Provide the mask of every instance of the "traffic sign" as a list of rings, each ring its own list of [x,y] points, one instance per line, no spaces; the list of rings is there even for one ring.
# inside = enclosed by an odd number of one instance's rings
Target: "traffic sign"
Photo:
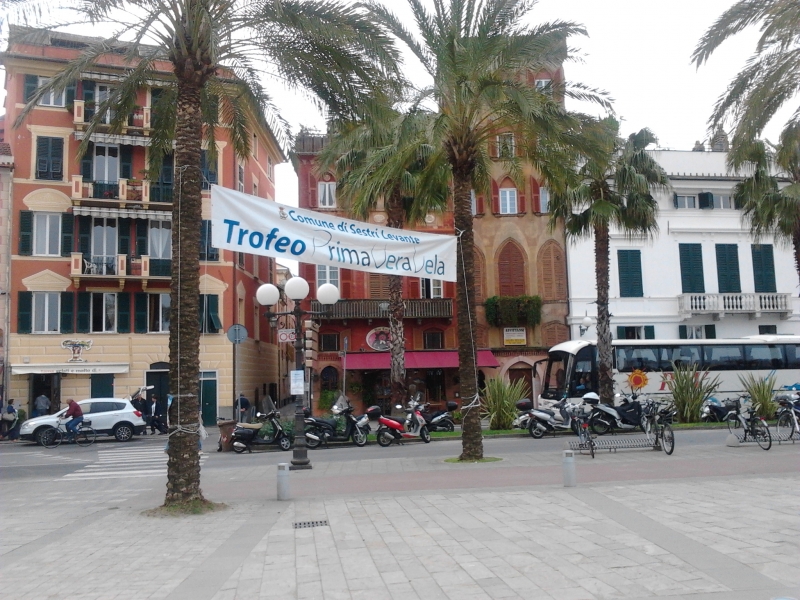
[[[285,343],[294,342],[296,338],[294,329],[279,329],[278,332],[278,343]]]
[[[248,334],[247,330],[244,326],[239,324],[235,324],[229,328],[226,335],[230,342],[234,344],[240,344],[248,338]]]

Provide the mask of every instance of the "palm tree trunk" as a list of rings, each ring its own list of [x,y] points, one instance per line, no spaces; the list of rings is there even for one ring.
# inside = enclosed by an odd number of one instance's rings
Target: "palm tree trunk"
[[[459,375],[463,414],[462,437],[462,453],[459,460],[478,460],[483,458],[482,434],[478,401],[475,330],[476,324],[474,273],[474,247],[473,218],[471,212],[471,178],[466,169],[460,170],[453,168],[454,196],[454,224],[459,238],[457,264],[457,290],[456,295],[458,334]],[[463,406],[475,403],[472,408],[464,410]]]
[[[170,338],[170,386],[174,399],[170,412],[171,425],[196,428],[199,420],[199,321],[198,306],[199,284],[199,232],[201,228],[201,185],[200,160],[202,136],[201,99],[201,84],[195,80],[185,81],[179,78],[177,101],[175,164],[177,191],[173,204],[172,239],[173,270],[177,269],[177,276],[173,273],[171,289]],[[179,431],[170,436],[168,455],[168,479],[165,505],[179,504],[203,499],[200,487],[200,469],[198,435]]]
[[[406,398],[405,371],[404,353],[405,349],[404,326],[404,318],[405,308],[402,296],[402,280],[400,276],[389,276],[389,313],[391,378],[391,402],[393,406],[397,404],[405,405]],[[404,224],[404,214],[402,200],[398,194],[394,193],[388,198],[387,207],[387,223],[389,227],[402,229]]]
[[[610,250],[610,238],[608,225],[598,223],[594,226],[595,248],[595,259],[597,298],[597,338],[600,401],[604,403],[613,403],[612,353],[612,344],[609,309],[609,272]]]

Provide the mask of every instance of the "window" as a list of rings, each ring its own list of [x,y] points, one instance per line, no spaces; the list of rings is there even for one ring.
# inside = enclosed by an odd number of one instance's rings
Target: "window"
[[[148,331],[158,333],[169,332],[170,326],[170,314],[171,298],[169,293],[162,294],[149,294],[148,301]]]
[[[701,361],[700,346],[688,345],[660,348],[660,368],[664,371],[673,371],[672,362],[682,366],[686,366],[694,364],[699,366]]]
[[[654,347],[644,347],[628,346],[626,347],[615,347],[616,361],[616,368],[621,372],[631,372],[637,368],[646,372],[659,371],[659,349]]]
[[[61,252],[60,244],[61,228],[61,214],[34,212],[34,255],[39,256],[60,256]]]
[[[643,297],[643,291],[641,261],[641,254],[640,250],[618,250],[618,264],[620,293],[620,297]]]
[[[200,295],[199,309],[200,329],[202,333],[218,333],[222,328],[222,324],[219,315],[219,300],[217,295]]]
[[[500,214],[518,214],[517,201],[517,190],[513,188],[502,188],[499,190],[500,206]]]
[[[784,346],[784,349],[786,353],[787,367],[791,369],[796,369],[800,368],[800,345],[789,344]]]
[[[566,270],[566,264],[564,252],[560,245],[551,239],[543,245],[538,254],[537,263],[538,285],[538,292],[544,301],[558,301],[567,299]]]
[[[36,140],[36,179],[45,180],[62,180],[63,176],[63,155],[64,139],[59,137],[49,137],[39,136]]]
[[[274,165],[271,156],[267,156],[267,170],[268,178],[272,181],[274,181]]]
[[[508,242],[503,248],[499,256],[498,264],[500,276],[499,279],[499,296],[520,296],[525,294],[525,261],[523,253],[516,243]]]
[[[735,208],[732,197],[729,195],[721,195],[713,194],[713,205],[715,209],[731,209]]]
[[[245,189],[244,176],[244,168],[243,164],[238,164],[238,179],[237,177],[238,184],[238,192],[244,193]]]
[[[95,333],[116,332],[117,310],[117,295],[114,293],[91,293],[91,332]]]
[[[617,339],[630,339],[634,340],[641,339],[645,339],[643,328],[639,326],[617,326]]]
[[[509,159],[515,157],[515,141],[513,133],[502,133],[497,136],[498,158]]]
[[[253,157],[257,159],[258,157],[258,146],[259,146],[257,134],[253,133],[252,149],[252,153]]]
[[[370,299],[385,299],[389,298],[389,278],[387,275],[370,273],[369,276],[369,295]]]
[[[675,208],[697,208],[697,201],[696,196],[680,195],[675,195],[674,200]]]
[[[338,352],[339,348],[339,333],[321,333],[320,336],[320,352]]]
[[[318,206],[321,208],[336,208],[336,182],[318,182]]]
[[[97,96],[96,103],[99,111],[101,104],[107,101],[112,93],[112,89],[110,86],[97,84],[96,91]],[[110,124],[114,117],[114,110],[107,110],[101,118],[100,122],[106,124]]]
[[[741,293],[741,289],[739,272],[738,249],[737,244],[716,244],[717,269],[719,293]]]
[[[535,88],[538,92],[547,94],[552,95],[552,79],[535,79]]]
[[[219,261],[219,250],[212,245],[212,239],[211,220],[203,220],[201,227],[200,259],[202,261]]]
[[[237,258],[237,263],[238,267],[243,268],[245,267],[245,253],[241,252],[236,252]]]
[[[32,296],[33,298],[33,333],[56,333],[60,331],[59,315],[60,313],[60,305],[59,301],[60,295],[58,292],[34,292]]]
[[[549,188],[540,187],[540,213],[549,213]]]
[[[421,298],[430,299],[443,297],[443,285],[442,280],[435,279],[421,278],[420,281],[420,294]]]
[[[682,339],[704,339],[704,325],[679,325],[679,337]]]
[[[252,195],[258,197],[258,184],[254,182],[253,184],[253,188]]]
[[[217,167],[216,156],[213,161],[209,160],[208,150],[201,150],[201,171],[203,178],[202,189],[209,190],[212,184],[216,184],[218,180],[217,175]]]
[[[743,347],[738,345],[710,345],[704,347],[704,368],[712,371],[727,370],[740,370],[744,368]]]
[[[702,252],[702,248],[701,244],[679,244],[679,251],[682,289],[682,293],[705,293],[704,282]]]
[[[38,104],[42,106],[63,107],[65,106],[65,94],[66,90],[62,90],[58,92],[54,90],[50,90],[41,97]],[[38,87],[41,87],[49,83],[50,79],[43,77],[38,77]]]
[[[777,325],[758,325],[758,331],[759,335],[777,335]]]
[[[444,348],[444,335],[442,331],[436,330],[431,330],[423,333],[424,350],[440,350]]]
[[[325,391],[336,391],[338,388],[339,377],[338,372],[335,367],[329,366],[323,369],[320,374],[322,390]]]
[[[149,221],[149,255],[151,259],[171,259],[172,239],[171,222],[167,221]]]
[[[477,197],[474,190],[471,190],[470,193],[471,215],[474,216],[477,214]]]
[[[94,274],[108,275],[112,275],[116,273],[116,262],[118,249],[117,236],[117,219],[113,218],[108,218],[96,217],[92,219],[91,260],[90,272]]]
[[[776,284],[773,249],[773,246],[768,244],[753,244],[751,248],[753,268],[755,292],[760,293],[776,293]]]
[[[785,364],[784,347],[779,345],[744,345],[745,363],[745,367],[749,369],[765,370],[778,369],[783,369]]]
[[[337,267],[322,265],[317,265],[317,287],[318,287],[328,282],[338,288],[340,280],[339,275],[339,268]]]

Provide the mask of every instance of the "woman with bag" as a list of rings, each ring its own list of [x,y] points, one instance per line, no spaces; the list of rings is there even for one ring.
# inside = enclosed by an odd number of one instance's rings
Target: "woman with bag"
[[[13,440],[13,436],[8,435],[13,432],[18,420],[18,413],[16,408],[14,405],[14,400],[10,398],[8,405],[3,413],[1,418],[2,420],[0,432],[0,439],[5,439],[8,437]]]

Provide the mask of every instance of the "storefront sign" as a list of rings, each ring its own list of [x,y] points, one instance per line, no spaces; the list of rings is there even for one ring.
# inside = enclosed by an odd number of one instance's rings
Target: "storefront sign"
[[[526,328],[522,327],[517,327],[513,328],[504,328],[504,346],[526,346],[527,344]]]
[[[390,349],[389,340],[390,330],[386,327],[377,327],[369,332],[366,337],[366,341],[370,348],[377,351],[387,351]]]
[[[125,363],[85,363],[79,364],[11,364],[12,374],[16,375],[35,374],[55,374],[55,373],[80,375],[87,374],[129,373],[129,364]]]
[[[295,331],[294,329],[279,329],[278,332],[278,343],[284,343],[293,342],[296,340]]]
[[[66,362],[85,362],[85,360],[82,356],[82,351],[91,349],[93,342],[92,340],[84,340],[69,339],[61,341],[61,348],[70,350],[72,353],[71,358]]]
[[[284,205],[215,185],[211,189],[212,213],[212,242],[214,247],[320,265],[327,265],[355,270],[401,276],[432,278],[456,282],[456,248],[457,240],[455,236],[404,231]]]

